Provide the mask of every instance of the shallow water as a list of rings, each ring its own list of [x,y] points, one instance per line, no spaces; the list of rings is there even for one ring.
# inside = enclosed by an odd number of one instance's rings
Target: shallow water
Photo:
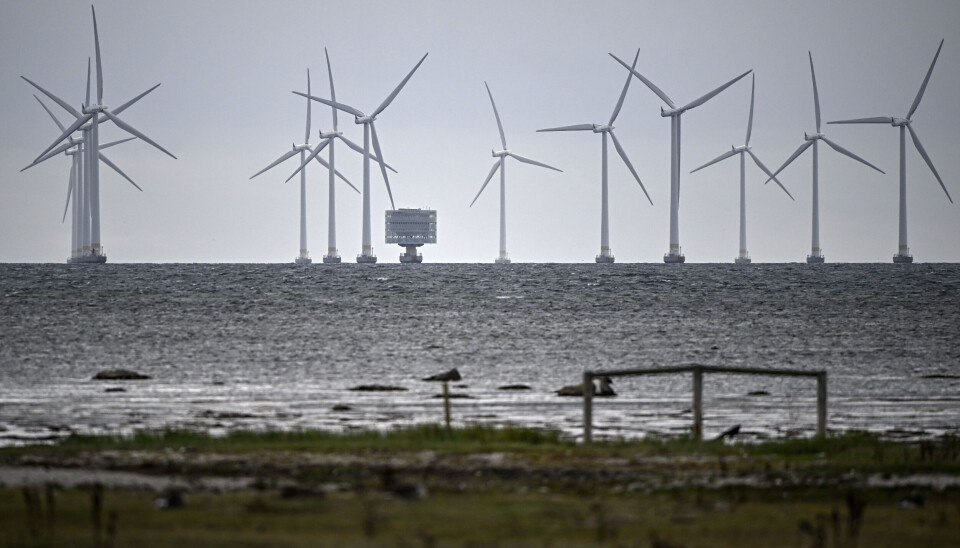
[[[904,438],[960,431],[960,265],[631,265],[313,265],[24,265],[0,264],[0,446],[61,436],[71,432],[125,432],[145,428],[187,427],[219,432],[233,428],[382,428],[443,420],[439,385],[418,379],[456,366],[464,377],[452,390],[472,398],[452,400],[455,423],[511,424],[555,428],[576,435],[581,427],[581,400],[553,395],[559,386],[579,383],[583,369],[669,366],[699,364],[828,370],[830,429],[864,429]],[[812,433],[815,423],[815,381],[708,374],[704,384],[706,435],[739,423],[754,437]],[[637,437],[653,433],[682,433],[690,428],[690,375],[614,379],[619,397],[597,401],[594,416],[598,435]],[[152,376],[152,381],[91,381],[98,370],[124,367]],[[356,393],[347,388],[371,383],[403,386],[407,392]],[[533,390],[505,393],[499,385],[527,383]],[[333,412],[336,403],[352,406],[349,412]],[[753,390],[766,390],[770,396],[747,396]],[[127,392],[104,392],[119,385]]]

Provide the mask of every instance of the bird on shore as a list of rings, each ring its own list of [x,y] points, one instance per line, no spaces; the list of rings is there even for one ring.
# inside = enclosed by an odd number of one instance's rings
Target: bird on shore
[[[617,396],[611,385],[613,381],[610,377],[604,376],[599,378],[599,392],[595,385],[591,382],[590,388],[593,395],[597,397],[606,397]],[[584,394],[584,385],[582,384],[566,386],[556,391],[557,396],[569,396],[582,397]]]

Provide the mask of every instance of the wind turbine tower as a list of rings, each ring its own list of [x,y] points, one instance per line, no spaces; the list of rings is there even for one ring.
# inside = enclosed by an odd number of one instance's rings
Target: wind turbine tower
[[[731,150],[690,172],[692,173],[736,155],[740,155],[740,218],[739,253],[735,260],[735,264],[750,264],[751,260],[747,251],[746,236],[746,216],[745,209],[746,205],[745,194],[745,154],[750,156],[757,166],[777,183],[784,192],[793,200],[794,198],[752,151],[749,143],[751,138],[753,119],[755,82],[752,77],[751,90],[751,101],[745,143],[741,146],[731,146]]]
[[[661,90],[650,81],[622,60],[610,53],[613,58],[640,80],[669,106],[669,110],[661,108],[661,116],[671,118],[671,192],[670,215],[670,245],[668,253],[664,255],[664,263],[683,263],[685,259],[679,243],[679,235],[678,212],[679,208],[681,133],[681,116],[685,112],[701,105],[753,71],[748,71],[736,77],[723,85],[687,104],[679,107]]]
[[[607,123],[595,124],[582,124],[536,130],[540,132],[571,131],[591,131],[602,135],[601,201],[601,234],[600,253],[595,259],[597,263],[614,263],[615,259],[609,244],[608,193],[607,137],[610,136],[618,153],[652,205],[652,201],[644,186],[613,131],[613,125],[622,107],[628,88],[633,76],[628,73],[626,81],[614,110]],[[638,49],[632,68],[634,68],[638,59],[640,50]]]
[[[818,141],[822,141],[838,152],[883,173],[879,168],[827,138],[821,131],[821,115],[818,91],[812,58],[812,53],[808,52],[812,79],[816,126],[816,134],[812,135],[804,134],[804,142],[798,148],[771,177],[775,177],[806,150],[812,147],[813,161],[812,184],[812,221],[811,254],[807,256],[807,264],[822,264],[825,260],[820,243],[819,216],[819,190]]]
[[[503,149],[499,151],[491,151],[492,156],[497,159],[481,188],[471,203],[469,207],[473,205],[482,193],[496,172],[500,170],[500,235],[499,254],[495,261],[496,264],[511,264],[506,248],[506,224],[505,201],[505,160],[508,156],[520,162],[538,166],[560,172],[562,171],[553,167],[524,157],[514,153],[508,149],[502,124],[490,90],[488,85],[484,81],[497,123]]]
[[[916,132],[912,127],[912,117],[920,103],[943,45],[943,39],[940,44],[916,97],[907,114],[904,118],[885,117],[876,117],[834,121],[827,124],[888,124],[899,129],[900,172],[899,191],[899,243],[898,252],[893,255],[893,262],[899,264],[914,262],[909,250],[907,236],[906,182],[905,133],[909,131],[914,144],[923,159],[931,170],[951,203],[954,203],[940,176],[922,145]]]
[[[373,253],[371,233],[370,192],[370,142],[372,137],[373,145],[385,184],[391,204],[391,211],[396,209],[394,203],[382,154],[374,123],[378,115],[389,106],[429,54],[425,54],[415,66],[400,83],[374,111],[369,116],[349,105],[303,93],[294,91],[294,93],[322,103],[348,113],[355,116],[355,123],[364,126],[363,165],[363,192],[362,245],[361,253],[357,257],[357,262],[370,264],[376,263],[377,259]]]

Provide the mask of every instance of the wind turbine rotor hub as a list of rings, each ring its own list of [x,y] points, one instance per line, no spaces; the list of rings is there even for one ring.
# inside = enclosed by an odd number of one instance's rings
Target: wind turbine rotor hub
[[[508,156],[510,151],[508,150],[495,151],[491,150],[492,157],[496,158]]]
[[[896,118],[895,117],[891,123],[892,126],[897,127],[906,126],[910,125],[911,121],[910,119]]]
[[[661,117],[670,117],[679,116],[684,111],[680,109],[665,109],[661,106]]]
[[[97,113],[102,113],[109,108],[105,105],[89,105],[82,108],[82,113],[86,114]]]
[[[594,124],[592,132],[597,133],[606,133],[612,131],[614,128],[614,126],[606,124]]]
[[[358,124],[369,124],[375,121],[376,118],[372,116],[365,116],[361,117],[357,116],[359,117],[355,117],[355,123]]]

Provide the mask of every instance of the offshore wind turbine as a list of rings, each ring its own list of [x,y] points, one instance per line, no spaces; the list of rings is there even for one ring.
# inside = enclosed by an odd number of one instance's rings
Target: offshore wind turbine
[[[753,71],[747,71],[712,91],[689,103],[679,107],[661,90],[649,80],[616,56],[611,53],[609,55],[622,65],[640,80],[669,106],[669,110],[661,108],[661,116],[671,118],[671,192],[670,215],[670,245],[668,253],[664,255],[664,263],[684,263],[685,257],[681,251],[679,240],[678,212],[679,208],[680,168],[681,117],[683,113],[703,104],[732,85]]]
[[[777,175],[806,150],[811,147],[813,152],[812,193],[812,221],[811,254],[807,256],[807,264],[822,264],[825,260],[820,246],[819,215],[819,194],[818,141],[822,141],[838,152],[883,173],[879,168],[827,138],[821,131],[821,114],[818,91],[812,58],[812,53],[808,51],[812,79],[816,126],[816,132],[813,136],[804,132],[804,143],[772,174],[771,179]]]
[[[292,149],[284,154],[267,166],[250,177],[251,180],[261,174],[280,164],[299,153],[301,163],[300,176],[300,243],[299,254],[295,259],[295,263],[303,265],[312,263],[309,253],[307,243],[306,216],[306,170],[302,168],[312,158],[330,170],[332,184],[334,175],[338,176],[355,190],[357,189],[329,164],[322,159],[318,157],[309,143],[311,123],[311,103],[308,99],[307,107],[304,144],[292,144]],[[310,76],[309,69],[307,69],[307,87],[309,95],[310,89]],[[330,141],[328,139],[316,148],[317,153]],[[312,153],[308,160],[306,155],[308,151]],[[286,180],[288,181],[294,176],[292,175]]]
[[[954,203],[929,156],[923,147],[916,132],[912,127],[912,117],[919,105],[944,42],[942,39],[940,44],[916,97],[907,114],[904,118],[885,117],[877,117],[832,121],[827,124],[888,124],[899,128],[900,146],[899,217],[899,243],[898,252],[893,255],[893,263],[913,263],[913,258],[909,251],[907,239],[906,182],[905,132],[909,131],[914,144],[921,156],[933,173],[950,202]]]
[[[736,155],[740,155],[740,220],[739,253],[735,260],[735,264],[750,264],[751,260],[748,253],[746,241],[745,186],[745,154],[750,156],[758,167],[780,186],[783,191],[794,201],[793,197],[789,192],[751,150],[750,141],[753,121],[755,89],[755,77],[752,77],[751,88],[751,99],[747,130],[744,144],[740,146],[731,146],[731,150],[723,154],[690,172],[693,173],[714,164]]]
[[[560,172],[563,171],[551,166],[517,155],[508,149],[502,124],[490,90],[488,84],[484,82],[494,112],[503,149],[499,151],[491,151],[492,156],[497,159],[476,196],[471,203],[469,208],[475,203],[496,172],[500,170],[500,235],[499,254],[495,260],[495,264],[510,264],[510,260],[506,250],[505,190],[505,157],[511,157],[520,162],[538,166]]]
[[[608,200],[608,176],[607,139],[608,133],[619,155],[637,182],[652,205],[652,201],[639,177],[620,144],[613,131],[613,125],[622,107],[632,77],[629,73],[612,115],[606,123],[582,124],[536,130],[540,132],[571,131],[591,131],[602,135],[601,202],[601,235],[600,254],[596,256],[596,263],[614,263],[615,259],[609,243]],[[639,48],[631,68],[635,68],[639,55]]]
[[[351,106],[331,100],[323,99],[312,95],[294,91],[295,94],[300,95],[354,115],[356,124],[363,125],[364,129],[363,162],[363,193],[362,246],[361,254],[357,256],[357,263],[376,263],[377,259],[373,252],[371,235],[369,171],[371,133],[377,161],[380,167],[391,204],[391,210],[395,208],[381,149],[377,135],[374,123],[378,115],[384,111],[396,97],[428,55],[426,53],[400,83],[369,116]]]
[[[338,129],[338,119],[336,107],[331,107],[333,126],[333,131],[326,133],[321,129],[318,134],[323,143],[314,149],[310,156],[303,160],[300,166],[287,180],[304,170],[307,164],[321,152],[325,146],[328,150],[329,178],[328,211],[328,252],[323,258],[323,262],[327,264],[340,264],[341,258],[336,247],[335,202],[335,189],[334,180],[335,158],[334,148],[336,139],[341,139],[349,148],[363,155],[363,149],[346,137]],[[325,51],[332,101],[336,101],[331,65],[326,47]],[[356,187],[344,179],[351,188],[359,194],[359,190]],[[386,168],[396,173],[394,169],[385,163]],[[373,156],[375,161],[380,161],[378,157]]]
[[[72,200],[73,207],[71,211],[72,220],[71,227],[71,255],[67,262],[78,262],[83,260],[84,248],[89,252],[90,236],[89,230],[90,224],[90,215],[89,200],[84,188],[83,138],[70,136],[67,144],[57,148],[49,154],[62,152],[71,159],[71,165],[66,202],[62,219],[63,223]],[[102,153],[101,150],[135,139],[132,137],[100,145],[99,159],[113,169],[139,190],[143,191],[140,187]],[[62,123],[44,103],[34,94],[35,98],[56,125],[63,132],[65,128]],[[20,171],[25,170],[33,166],[29,166]]]
[[[113,110],[103,104],[103,76],[99,38],[94,6],[91,6],[95,43],[97,90],[96,104],[91,104],[89,93],[89,75],[87,100],[80,111],[25,77],[21,77],[75,116],[75,121],[27,167],[31,167],[51,157],[50,152],[79,129],[84,128],[85,179],[90,205],[90,252],[74,262],[99,263],[106,263],[106,256],[103,252],[100,237],[99,184],[99,164],[102,159],[99,155],[99,126],[101,122],[111,121],[119,128],[150,144],[175,159],[174,155],[145,135],[119,118],[121,112],[158,87],[158,84]]]

